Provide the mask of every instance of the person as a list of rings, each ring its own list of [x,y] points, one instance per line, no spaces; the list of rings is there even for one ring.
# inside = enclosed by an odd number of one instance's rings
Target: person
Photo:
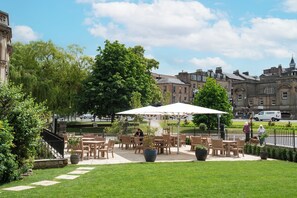
[[[243,127],[243,134],[244,132],[246,136],[246,140],[244,141],[248,142],[249,141],[250,133],[250,124],[247,122],[246,121]]]
[[[264,129],[263,125],[260,125],[258,129],[258,136],[260,141],[260,145],[262,145],[265,140],[265,138],[261,138],[261,137],[265,132],[265,127]]]
[[[138,128],[134,135],[136,137],[143,137],[144,136],[143,131],[139,128]]]

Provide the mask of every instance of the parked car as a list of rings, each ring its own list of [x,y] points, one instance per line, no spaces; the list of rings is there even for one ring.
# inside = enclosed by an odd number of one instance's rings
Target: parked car
[[[84,114],[80,116],[80,119],[93,119],[93,115],[91,114]]]
[[[254,119],[257,121],[268,120],[275,121],[279,121],[281,118],[281,112],[279,111],[263,111],[259,112],[260,113],[254,115]]]

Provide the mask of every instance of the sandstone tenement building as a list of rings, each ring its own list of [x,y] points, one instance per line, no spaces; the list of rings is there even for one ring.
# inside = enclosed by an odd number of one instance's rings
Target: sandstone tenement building
[[[12,36],[12,31],[10,27],[9,26],[9,18],[8,14],[2,11],[0,11],[0,83],[4,83],[8,81],[9,63],[10,56],[12,52],[11,40]]]
[[[205,72],[199,69],[196,72],[190,73],[182,71],[175,76],[157,74],[153,74],[162,92],[164,97],[167,97],[169,103],[181,102],[188,103],[192,103],[195,93],[205,84],[207,76],[208,77],[214,78],[220,85],[226,89],[231,103],[232,103],[234,115],[236,117],[248,118],[253,114],[263,110],[281,110],[283,118],[297,119],[297,71],[295,62],[293,56],[288,68],[284,68],[280,65],[277,67],[272,67],[269,69],[265,69],[260,77],[254,76],[250,76],[248,71],[241,73],[237,70],[232,73],[224,73],[221,67],[217,67],[215,71],[209,70]]]

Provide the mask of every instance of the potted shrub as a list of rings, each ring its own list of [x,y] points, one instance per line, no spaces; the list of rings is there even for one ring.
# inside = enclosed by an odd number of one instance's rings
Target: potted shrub
[[[147,135],[143,138],[143,151],[146,162],[154,162],[156,160],[157,154],[157,149],[155,148],[154,139],[154,134],[157,130],[157,128],[151,128],[149,127],[147,131]]]
[[[269,136],[267,132],[264,132],[259,138],[260,142],[260,146],[261,145],[265,142],[265,138],[267,138]]]
[[[264,160],[267,160],[268,156],[267,146],[266,148],[266,146],[262,146],[260,149],[260,158]]]
[[[80,138],[74,136],[69,138],[67,143],[69,146],[71,151],[70,160],[71,164],[78,164],[79,160],[79,155],[73,152],[74,149],[78,147],[80,142]]]
[[[195,154],[198,161],[205,161],[207,157],[208,149],[206,146],[199,144],[200,145],[196,145],[195,150]]]

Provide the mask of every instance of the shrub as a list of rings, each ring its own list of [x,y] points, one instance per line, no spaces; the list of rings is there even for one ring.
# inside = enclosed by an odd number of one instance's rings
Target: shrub
[[[35,103],[32,97],[28,96],[21,92],[21,88],[7,85],[2,85],[0,91],[0,119],[7,120],[10,126],[13,126],[14,136],[13,142],[14,146],[12,149],[12,154],[14,154],[18,163],[19,169],[25,172],[27,171],[26,169],[32,168],[33,164],[34,157],[36,153],[36,149],[40,137],[40,133],[45,125],[46,116],[45,112],[45,106]]]
[[[199,130],[204,131],[208,130],[207,129],[207,125],[204,123],[200,123],[199,126]]]
[[[257,156],[261,155],[260,154],[260,148],[261,147],[257,146],[256,153]]]
[[[296,162],[297,162],[297,153],[295,151],[293,154],[293,161]]]
[[[290,150],[288,150],[288,161],[292,162],[293,160],[293,152],[290,148]]]
[[[257,151],[257,147],[259,147],[257,145],[253,145],[252,150],[252,154],[255,155],[256,155]]]
[[[272,148],[271,153],[271,158],[276,159],[276,149],[274,148]]]
[[[269,159],[270,158],[272,158],[271,149],[270,147],[267,147],[267,151]]]
[[[16,179],[20,176],[18,169],[17,163],[15,161],[15,156],[11,153],[11,149],[13,146],[13,142],[12,144],[13,139],[12,132],[12,128],[8,126],[7,122],[0,121],[0,152],[1,150],[0,157],[0,184],[1,184],[12,181]]]

